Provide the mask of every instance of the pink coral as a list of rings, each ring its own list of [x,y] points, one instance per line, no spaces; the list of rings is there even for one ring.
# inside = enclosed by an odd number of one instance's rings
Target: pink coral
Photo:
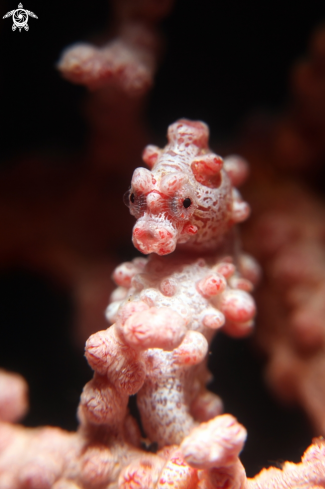
[[[280,488],[278,489],[286,488],[303,487],[308,488],[324,487],[325,479],[324,465],[325,449],[325,445],[323,440],[315,439],[313,444],[307,449],[302,459],[301,463],[297,464],[286,462],[281,470],[276,468],[265,469],[253,479],[248,481],[247,487],[250,489],[258,489],[263,488],[267,489]]]
[[[114,7],[117,26],[117,34],[114,39],[98,47],[85,43],[81,43],[68,47],[62,54],[58,67],[64,77],[73,82],[84,85],[92,90],[105,89],[121,92],[130,97],[138,97],[146,93],[152,84],[156,66],[157,55],[160,45],[160,37],[157,32],[156,27],[157,22],[169,12],[173,0],[165,0],[157,2],[156,0],[118,0],[114,2]]]
[[[20,375],[6,372],[0,368],[0,420],[7,422],[17,422],[24,417],[28,409],[28,388],[26,382]]]
[[[128,203],[137,220],[133,234],[134,245],[142,252],[161,255],[126,262],[115,269],[114,279],[118,287],[113,293],[106,315],[114,325],[92,335],[86,343],[86,356],[95,376],[85,387],[81,396],[78,413],[80,425],[77,433],[68,433],[56,428],[25,429],[14,424],[27,410],[27,389],[24,380],[12,374],[0,371],[0,487],[20,489],[160,488],[193,489],[268,487],[324,487],[324,443],[319,439],[309,448],[300,464],[285,463],[282,470],[272,468],[264,471],[253,480],[248,480],[238,457],[246,438],[246,430],[230,414],[222,415],[222,400],[204,388],[210,375],[205,365],[210,341],[218,328],[235,337],[245,336],[252,331],[256,305],[250,296],[259,274],[259,268],[251,257],[240,252],[233,224],[245,220],[249,213],[249,207],[236,189],[246,178],[249,166],[237,155],[224,160],[209,149],[207,125],[182,119],[170,127],[168,145],[162,149],[148,145],[142,156],[151,171],[141,168],[134,172]],[[64,77],[93,90],[89,112],[94,127],[88,158],[95,170],[85,169],[84,180],[94,181],[91,191],[82,181],[76,193],[80,201],[96,200],[97,189],[104,189],[110,175],[109,164],[116,163],[116,174],[125,172],[127,160],[132,165],[143,135],[138,120],[144,96],[152,84],[159,52],[156,24],[170,8],[171,0],[116,0],[115,5],[116,22],[115,37],[99,47],[83,44],[68,48],[58,65]],[[323,362],[323,263],[321,211],[314,222],[297,222],[289,211],[285,217],[276,212],[263,216],[257,226],[257,241],[266,269],[267,277],[277,290],[279,303],[285,306],[285,322],[278,321],[271,334],[263,336],[272,360],[268,375],[283,396],[301,398],[314,417],[322,418],[323,399],[317,376],[321,378]],[[321,41],[317,39],[314,48],[315,63],[299,67],[296,86],[301,101],[300,127],[284,122],[275,153],[289,155],[289,163],[312,161],[323,152],[322,117],[317,117],[323,89]],[[108,289],[107,280],[113,265],[101,256],[90,264],[80,252],[72,266],[70,253],[57,251],[51,235],[49,252],[28,255],[23,260],[42,267],[51,257],[73,276],[76,297],[80,297],[93,328],[101,324],[100,316]],[[156,440],[159,450],[155,455],[142,449],[139,427],[128,411],[129,396],[136,394],[147,444]],[[307,134],[315,127],[319,136],[313,146]],[[100,233],[96,249],[107,250]],[[67,211],[75,216],[74,204]],[[117,227],[109,224],[109,233]]]
[[[237,471],[237,457],[245,438],[245,430],[229,415],[218,417],[222,406],[219,398],[205,390],[205,383],[209,376],[205,365],[209,339],[226,321],[236,334],[247,334],[251,330],[255,307],[252,299],[245,289],[250,282],[246,279],[242,283],[236,257],[223,256],[233,249],[234,238],[229,232],[235,222],[236,204],[241,199],[233,190],[221,159],[207,151],[208,127],[202,123],[183,121],[171,126],[169,133],[174,145],[165,150],[169,155],[168,165],[164,159],[165,152],[161,151],[162,159],[157,171],[136,170],[132,190],[137,193],[136,199],[155,195],[151,188],[145,195],[147,188],[157,178],[166,206],[166,215],[158,210],[148,220],[170,220],[169,226],[176,230],[175,247],[177,241],[184,241],[180,228],[197,227],[197,239],[188,239],[190,254],[167,257],[152,256],[149,260],[139,258],[118,268],[113,274],[119,287],[113,294],[114,299],[106,314],[115,324],[91,336],[86,345],[86,358],[95,372],[92,380],[86,384],[81,396],[78,412],[80,427],[75,435],[52,428],[29,430],[4,424],[3,429],[12,448],[4,450],[2,477],[7,488],[28,486],[33,488],[64,487],[75,483],[78,487],[105,486],[118,479],[118,487],[129,488],[146,483],[148,487],[163,487],[166,483],[176,488],[188,488],[211,483],[211,470],[222,467],[229,472]],[[157,442],[161,450],[157,455],[144,454],[140,449],[140,434],[136,422],[128,413],[129,396],[136,393],[143,426],[150,440]],[[182,202],[191,199],[188,214],[184,217],[172,202]],[[210,228],[203,218],[203,226],[198,223],[200,206],[215,224]],[[16,459],[9,473],[5,468],[12,452]],[[212,171],[220,177],[211,180],[211,161],[217,162]],[[208,249],[205,260],[196,254]],[[256,265],[251,261],[252,276],[256,275]],[[180,161],[183,174],[174,171]],[[201,453],[194,448],[204,440]],[[209,194],[207,203],[203,196],[205,187]],[[28,456],[17,456],[28,447]],[[207,181],[199,178],[199,174],[210,176]],[[157,233],[164,244],[166,235]],[[207,421],[205,425],[198,426],[199,421]],[[198,164],[193,171],[193,161]],[[159,248],[159,238],[154,244]]]
[[[304,188],[291,185],[279,187],[276,199],[273,190],[263,192],[265,203],[272,199],[272,210],[262,209],[259,214],[255,213],[255,218],[250,225],[250,237],[246,239],[246,245],[259,259],[265,270],[265,279],[258,293],[260,309],[260,323],[257,329],[256,340],[267,356],[266,379],[277,394],[284,400],[291,403],[296,402],[303,406],[313,423],[318,434],[325,434],[325,421],[323,410],[325,396],[323,371],[325,338],[324,309],[325,258],[323,245],[325,208],[323,203],[310,195]]]
[[[158,199],[166,200],[165,213],[158,214],[150,207],[155,225],[169,221],[168,225],[175,230],[175,247],[180,235],[182,251],[166,256],[151,255],[148,259],[138,258],[117,268],[113,274],[118,286],[114,293],[106,316],[115,322],[112,326],[91,336],[86,345],[86,356],[95,376],[85,387],[81,396],[78,413],[80,424],[77,433],[68,433],[56,428],[27,429],[7,422],[14,421],[25,410],[25,383],[16,377],[17,388],[12,395],[0,397],[0,414],[16,402],[19,410],[11,417],[4,413],[0,428],[0,489],[70,489],[107,488],[134,489],[141,487],[149,489],[214,489],[221,487],[236,489],[288,487],[293,489],[303,481],[306,489],[323,486],[325,482],[323,442],[318,440],[309,448],[300,464],[286,463],[282,470],[272,468],[264,471],[254,479],[248,479],[238,457],[246,438],[246,429],[230,414],[220,415],[222,405],[219,398],[204,388],[209,374],[205,365],[208,344],[217,329],[223,327],[230,335],[241,336],[251,332],[255,310],[254,303],[249,293],[258,277],[258,265],[247,255],[231,254],[237,242],[230,228],[247,213],[247,207],[233,187],[221,159],[206,151],[197,158],[197,149],[201,143],[207,150],[206,125],[182,121],[180,125],[183,134],[191,139],[181,159],[183,174],[175,173],[171,158],[163,168],[163,176],[170,185],[159,185]],[[222,224],[211,229],[205,221],[199,226],[197,210],[203,186],[218,194],[213,196],[220,205],[213,205],[211,219]],[[129,396],[136,393],[143,426],[150,441],[156,441],[160,449],[156,454],[145,452],[141,447],[141,435],[136,422],[128,412]],[[179,231],[184,218],[171,203],[178,198],[181,203],[193,198],[192,214],[186,216],[186,225],[197,226],[197,234],[187,237],[185,244]],[[146,203],[152,191],[154,169],[140,178],[135,189],[144,202],[139,219],[147,215]],[[228,165],[232,179],[239,182],[246,172],[245,164]],[[210,178],[192,178],[194,153],[194,162],[201,161],[195,168]],[[179,143],[182,148],[183,142],[178,139],[172,150],[177,161]],[[212,178],[210,168],[222,174],[220,179]],[[3,384],[12,377],[2,373]],[[154,236],[154,246],[159,250],[159,239]],[[209,214],[209,207],[202,205],[202,212]]]
[[[64,77],[72,82],[84,85],[93,90],[108,86],[123,91],[132,96],[137,96],[146,91],[152,84],[152,78],[155,66],[155,36],[142,25],[129,23],[124,25],[119,37],[100,49],[87,44],[78,44],[67,49],[63,54],[58,66]]]

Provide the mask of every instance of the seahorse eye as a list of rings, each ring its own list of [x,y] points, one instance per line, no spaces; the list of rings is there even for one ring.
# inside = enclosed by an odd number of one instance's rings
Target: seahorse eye
[[[135,197],[134,193],[131,193],[130,198],[131,203],[134,203],[135,201]]]
[[[185,207],[186,209],[190,207],[192,203],[192,202],[190,198],[186,198],[183,202],[184,209]]]

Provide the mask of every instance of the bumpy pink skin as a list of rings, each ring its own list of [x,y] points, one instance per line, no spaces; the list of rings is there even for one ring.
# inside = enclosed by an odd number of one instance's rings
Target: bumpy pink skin
[[[144,384],[136,395],[143,425],[148,437],[162,446],[181,443],[198,421],[206,421],[221,413],[222,406],[220,399],[205,389],[209,374],[205,366],[207,342],[211,340],[216,330],[222,327],[232,336],[245,336],[252,330],[255,307],[254,302],[248,292],[254,287],[247,276],[257,281],[258,268],[252,259],[246,259],[245,277],[233,262],[234,258],[225,255],[225,250],[232,250],[234,241],[229,231],[234,224],[246,218],[249,210],[231,182],[241,183],[247,174],[247,164],[237,156],[225,161],[225,165],[229,170],[229,176],[223,168],[223,160],[208,149],[208,128],[204,123],[182,120],[170,126],[168,130],[169,144],[162,150],[153,146],[147,146],[142,157],[152,171],[140,167],[134,171],[129,198],[130,211],[138,219],[133,231],[133,241],[141,252],[162,255],[171,253],[178,242],[190,252],[185,259],[180,256],[159,258],[152,254],[146,265],[142,260],[140,269],[136,261],[123,264],[114,272],[114,278],[119,286],[106,313],[109,320],[115,323],[125,341],[140,351],[142,345],[150,348],[145,339],[147,334],[146,321],[151,334],[156,336],[156,341],[160,341],[154,327],[155,321],[149,321],[150,315],[155,314],[165,323],[164,334],[168,337],[168,330],[173,324],[173,315],[177,314],[182,318],[183,326],[188,332],[181,345],[164,346],[164,351],[151,347],[143,356],[146,373]],[[196,256],[200,253],[210,253],[208,262]],[[147,306],[148,310],[136,312],[130,309]],[[133,329],[142,333],[142,338],[136,333],[136,339],[132,341]],[[123,321],[127,310],[133,317]]]
[[[185,460],[191,466],[198,469],[203,469],[217,467],[224,467],[232,464],[241,451],[246,440],[246,430],[237,421],[233,416],[226,414],[217,417],[206,423],[201,424],[199,427],[194,429],[188,437],[184,439],[180,446]]]
[[[106,313],[121,337],[133,349],[141,351],[146,373],[143,383],[137,394],[137,401],[146,435],[160,447],[181,443],[199,421],[206,421],[221,413],[222,403],[219,398],[206,390],[205,385],[210,376],[205,365],[208,345],[216,331],[222,327],[232,336],[245,336],[251,332],[255,313],[254,301],[248,293],[253,287],[248,276],[256,282],[260,270],[251,258],[225,255],[225,251],[232,254],[236,244],[230,230],[234,224],[246,218],[249,210],[231,182],[242,183],[247,173],[247,164],[237,156],[225,161],[229,174],[223,169],[223,160],[208,149],[208,127],[202,122],[181,120],[168,127],[168,144],[163,150],[149,145],[142,156],[151,169],[137,168],[133,174],[128,204],[131,212],[138,219],[133,231],[133,242],[143,253],[153,253],[147,262],[137,260],[120,265],[112,275],[119,286]],[[178,242],[188,253],[184,256],[179,254],[159,258],[155,255],[170,255]],[[207,254],[207,261],[198,257],[198,253]],[[245,264],[243,275],[237,261]]]
[[[222,403],[218,397],[205,389],[205,384],[210,377],[205,365],[205,361],[208,345],[216,331],[222,327],[232,336],[245,336],[251,332],[255,313],[255,305],[250,295],[239,287],[246,289],[251,282],[241,277],[240,272],[232,262],[230,257],[212,259],[210,264],[201,258],[161,257],[152,254],[145,265],[141,261],[141,270],[132,278],[130,287],[124,287],[125,295],[112,302],[106,312],[107,318],[115,324],[121,338],[137,351],[143,350],[143,360],[146,372],[143,384],[137,395],[137,399],[143,425],[148,437],[162,447],[166,445],[179,444],[195,425],[197,421],[206,421],[221,413]],[[154,347],[154,341],[160,342],[159,336],[163,334],[167,340],[175,322],[180,335],[187,331],[185,338],[173,333],[174,344],[161,344],[165,351]],[[130,271],[137,267],[136,262],[118,266],[118,283],[127,283]],[[246,273],[251,269],[250,276],[256,277],[258,273],[254,261],[246,261]],[[166,326],[155,328],[156,318]],[[147,343],[147,331],[150,331],[151,344]],[[136,339],[128,328],[135,328]],[[136,331],[142,332],[140,337]],[[150,349],[144,352],[145,347]]]
[[[247,164],[240,159],[233,157],[223,166],[222,158],[212,153],[208,146],[209,131],[207,125],[198,121],[191,121],[183,119],[168,127],[168,145],[161,150],[152,146],[147,147],[142,157],[152,171],[141,168],[136,169],[133,175],[129,197],[130,212],[138,219],[133,231],[133,244],[144,254],[156,253],[163,256],[174,251],[177,244],[186,244],[186,248],[200,252],[210,251],[221,245],[233,224],[245,220],[250,213],[248,204],[243,202],[238,191],[232,187],[233,182],[242,183],[247,173]]]

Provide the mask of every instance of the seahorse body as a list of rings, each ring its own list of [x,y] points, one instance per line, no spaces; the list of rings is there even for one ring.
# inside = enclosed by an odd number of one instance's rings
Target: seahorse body
[[[230,161],[224,165],[221,158],[208,149],[208,128],[204,123],[181,120],[170,126],[168,132],[168,144],[163,150],[150,146],[144,150],[144,159],[152,169],[139,168],[135,170],[128,198],[131,213],[138,219],[133,230],[133,242],[141,252],[152,255],[147,259],[137,258],[132,262],[122,264],[114,271],[114,279],[119,287],[114,293],[107,314],[109,320],[116,323],[123,337],[124,325],[122,318],[130,303],[141,303],[141,307],[154,311],[164,310],[181,318],[179,324],[186,328],[187,332],[182,343],[172,350],[150,347],[142,353],[146,372],[144,382],[137,395],[138,404],[144,429],[151,440],[157,442],[160,447],[181,443],[198,421],[206,421],[221,413],[222,404],[219,398],[205,389],[205,384],[211,376],[206,367],[206,357],[208,346],[216,330],[222,327],[231,335],[243,336],[251,332],[255,310],[254,302],[249,293],[257,276],[257,266],[252,260],[244,256],[228,256],[235,253],[237,242],[231,230],[234,224],[246,218],[250,209],[233,186],[233,182],[239,182],[246,172],[245,164]],[[150,329],[149,312],[134,314],[126,325],[125,342],[129,338],[133,328],[138,332],[141,324]],[[156,256],[170,254],[179,243],[183,251],[167,256]]]

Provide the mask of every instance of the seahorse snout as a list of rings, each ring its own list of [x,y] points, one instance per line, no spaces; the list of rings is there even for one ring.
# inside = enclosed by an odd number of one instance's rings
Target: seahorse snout
[[[165,255],[174,251],[177,241],[177,230],[171,225],[155,221],[156,220],[143,220],[145,221],[138,220],[133,230],[133,244],[139,251],[145,254],[156,253],[160,255]]]

